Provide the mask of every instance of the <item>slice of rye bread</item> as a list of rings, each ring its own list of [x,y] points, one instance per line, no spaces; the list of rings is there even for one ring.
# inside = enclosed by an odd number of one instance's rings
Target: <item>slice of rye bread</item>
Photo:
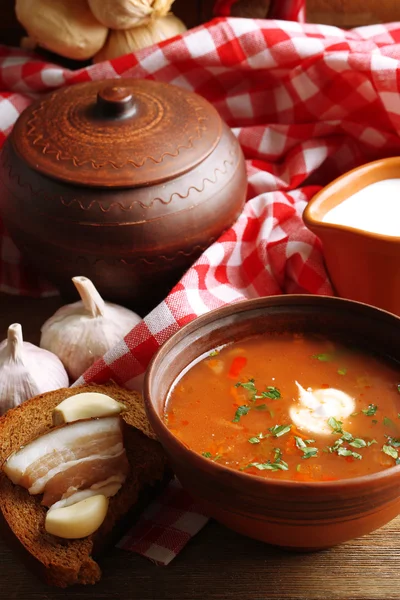
[[[65,398],[84,391],[105,393],[127,406],[127,411],[121,414],[124,421],[124,443],[131,469],[131,473],[116,496],[110,499],[108,512],[105,520],[97,532],[81,540],[65,540],[46,533],[44,525],[46,510],[40,503],[43,496],[31,496],[26,489],[12,483],[4,473],[0,470],[0,513],[4,532],[8,538],[16,539],[30,555],[28,562],[33,563],[47,583],[61,587],[77,584],[93,584],[101,578],[101,569],[93,558],[102,550],[107,539],[111,537],[113,529],[138,501],[139,493],[147,486],[162,480],[167,474],[166,457],[147,420],[141,396],[135,392],[130,392],[113,385],[102,386],[89,385],[66,389],[61,389],[34,397],[16,408],[9,411],[0,419],[0,468],[12,453],[52,428],[52,411]]]

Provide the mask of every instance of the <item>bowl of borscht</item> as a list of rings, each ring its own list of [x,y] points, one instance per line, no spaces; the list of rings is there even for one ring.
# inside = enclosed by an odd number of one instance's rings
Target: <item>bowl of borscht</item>
[[[144,393],[147,414],[180,482],[202,506],[206,514],[238,532],[274,545],[303,550],[327,548],[374,531],[400,514],[400,317],[365,304],[340,298],[304,295],[284,295],[243,301],[211,311],[187,324],[165,342],[153,358],[145,376]]]

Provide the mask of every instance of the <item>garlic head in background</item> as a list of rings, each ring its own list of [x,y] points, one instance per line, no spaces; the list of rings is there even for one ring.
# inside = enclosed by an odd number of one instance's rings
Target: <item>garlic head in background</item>
[[[109,28],[115,30],[119,30],[130,29],[141,25],[152,19],[167,15],[174,0],[88,0],[89,6],[93,14],[100,23]]]
[[[69,387],[69,380],[66,370],[58,357],[45,349],[40,348],[28,342],[23,341],[21,324],[13,324],[8,328],[7,339],[0,343],[0,415],[5,414],[8,410],[17,406],[34,396],[60,388]]]
[[[100,295],[91,281],[85,277],[79,276],[72,279],[81,297],[80,301],[61,307],[53,316],[44,323],[41,330],[40,346],[56,354],[62,362],[70,376],[74,380],[78,379],[94,362],[100,358],[116,344],[121,341],[130,330],[141,321],[140,317],[135,313],[121,306],[105,302]]]

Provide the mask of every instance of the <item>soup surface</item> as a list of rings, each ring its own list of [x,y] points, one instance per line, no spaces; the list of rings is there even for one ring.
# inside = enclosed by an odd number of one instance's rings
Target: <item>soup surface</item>
[[[174,385],[167,400],[164,416],[168,428],[189,448],[224,466],[265,477],[298,481],[331,481],[369,474],[400,464],[400,373],[399,365],[352,347],[337,343],[320,336],[293,334],[276,334],[255,337],[217,349],[190,366]]]

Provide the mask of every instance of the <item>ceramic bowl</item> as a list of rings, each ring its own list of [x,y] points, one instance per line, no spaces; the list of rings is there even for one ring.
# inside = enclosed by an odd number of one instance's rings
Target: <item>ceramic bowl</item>
[[[395,237],[367,232],[353,227],[333,224],[322,221],[327,212],[370,184],[387,179],[400,178],[400,158],[395,157],[376,161],[352,170],[334,181],[314,196],[305,209],[303,217],[306,226],[318,236],[322,242],[326,266],[336,292],[340,296],[373,305],[400,315],[400,237]],[[399,201],[399,222],[400,220],[400,199]],[[379,200],[377,204],[379,210]]]
[[[219,345],[269,331],[319,332],[328,335],[332,332],[353,336],[355,341],[375,348],[400,361],[400,318],[381,310],[359,303],[337,298],[312,296],[293,296],[287,295],[245,301],[212,311],[186,325],[163,345],[152,360],[145,377],[144,391],[146,410],[150,421],[171,462],[172,467],[182,484],[200,503],[208,515],[238,532],[274,545],[303,550],[311,550],[329,547],[366,534],[384,525],[400,513],[400,465],[383,472],[342,481],[305,483],[266,479],[230,469],[209,460],[190,450],[175,437],[163,423],[162,416],[168,392],[178,375],[196,358]]]

